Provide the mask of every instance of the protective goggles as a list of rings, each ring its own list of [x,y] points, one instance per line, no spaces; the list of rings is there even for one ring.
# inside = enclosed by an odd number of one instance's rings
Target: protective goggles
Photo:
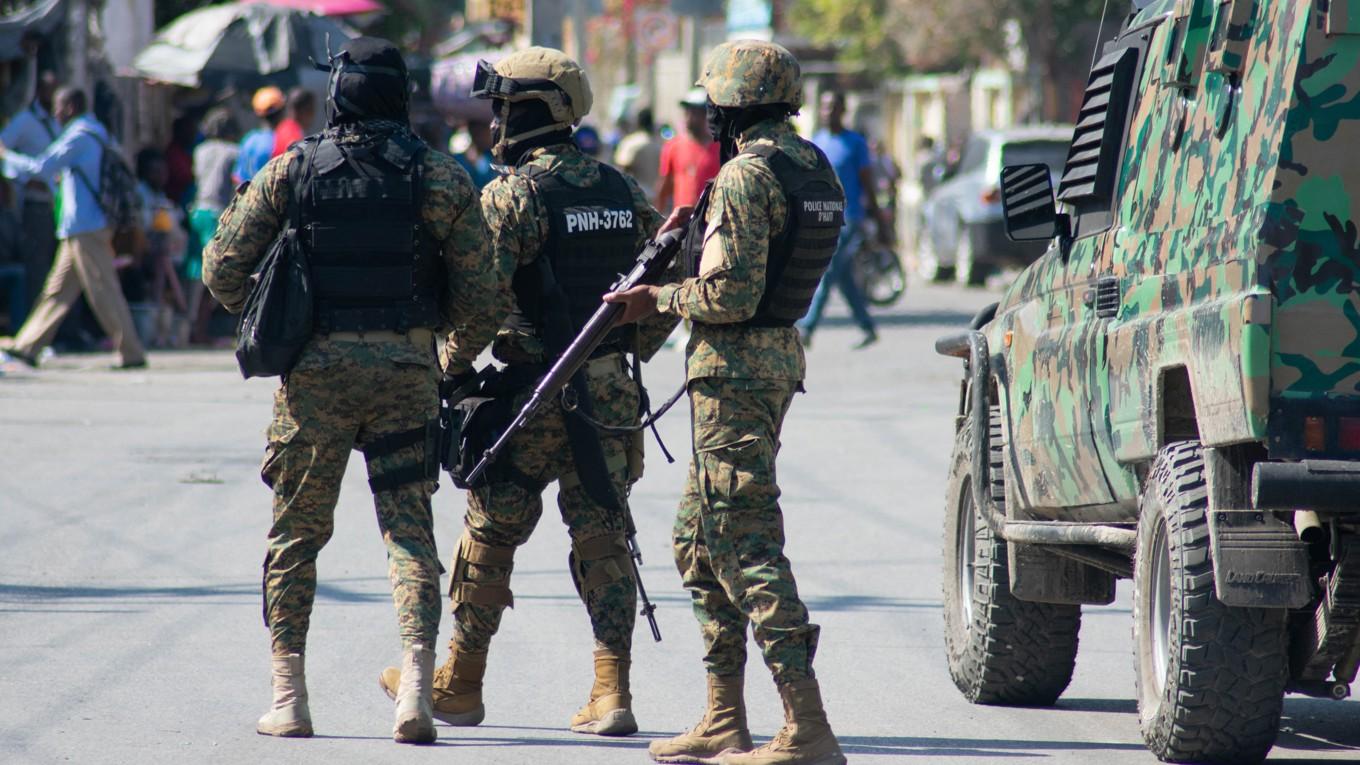
[[[312,62],[315,69],[329,73],[352,74],[363,74],[385,76],[396,78],[404,82],[407,78],[407,72],[403,70],[393,67],[375,66],[355,63],[350,60],[348,52],[341,52],[330,57],[326,63]]]
[[[561,90],[549,79],[512,79],[496,73],[490,63],[484,59],[477,62],[470,96],[479,99],[494,99],[517,100],[527,93],[536,91]]]

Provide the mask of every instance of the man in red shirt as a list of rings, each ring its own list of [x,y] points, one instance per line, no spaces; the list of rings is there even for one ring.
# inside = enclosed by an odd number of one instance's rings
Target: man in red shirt
[[[685,115],[685,133],[676,136],[662,147],[659,172],[660,178],[656,194],[658,210],[665,212],[676,206],[695,204],[706,182],[717,175],[720,165],[720,147],[711,137],[707,124],[705,108],[707,95],[702,88],[693,88],[681,102]]]
[[[287,100],[288,114],[275,129],[275,140],[271,157],[280,156],[294,143],[306,136],[308,127],[314,119],[316,99],[313,93],[301,87],[294,87],[289,92]]]

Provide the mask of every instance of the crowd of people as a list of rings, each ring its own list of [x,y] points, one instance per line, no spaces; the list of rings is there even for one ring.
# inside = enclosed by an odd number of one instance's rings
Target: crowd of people
[[[75,350],[110,348],[119,352],[118,369],[146,366],[146,348],[173,348],[229,341],[232,324],[213,320],[220,307],[202,286],[202,248],[211,240],[236,188],[316,127],[317,96],[302,87],[286,93],[272,86],[256,90],[250,104],[259,124],[245,134],[229,106],[216,105],[197,115],[183,114],[173,120],[167,145],[142,147],[132,162],[136,216],[129,226],[110,218],[109,166],[124,155],[111,131],[90,110],[87,95],[79,89],[61,87],[53,71],[36,76],[29,105],[8,120],[0,135],[0,353],[35,367],[52,344]]]
[[[0,351],[34,366],[53,342],[71,350],[114,349],[120,352],[119,368],[145,365],[145,349],[211,345],[229,341],[232,328],[202,284],[202,249],[212,237],[236,187],[252,179],[268,162],[317,127],[317,96],[305,89],[259,88],[249,102],[257,123],[246,132],[226,105],[174,118],[166,146],[142,148],[135,160],[140,236],[114,236],[116,226],[103,213],[103,152],[118,145],[108,129],[89,111],[85,93],[62,88],[51,71],[36,75],[31,102],[0,130],[4,162],[0,193]],[[717,175],[721,160],[707,121],[703,90],[695,87],[680,100],[684,119],[678,130],[658,129],[650,107],[622,119],[611,141],[587,124],[574,130],[574,143],[587,156],[608,159],[636,180],[649,201],[663,212],[696,203],[705,184]],[[862,332],[861,347],[876,341],[877,331],[852,273],[852,258],[867,232],[891,233],[887,212],[875,204],[877,158],[861,135],[844,127],[844,97],[835,92],[822,103],[821,130],[812,138],[832,163],[848,195],[847,223],[834,261],[807,316],[797,325],[803,341],[809,345],[831,289],[840,290]],[[494,141],[488,121],[463,123],[450,140],[435,145],[453,155],[480,191],[498,175],[491,151]]]

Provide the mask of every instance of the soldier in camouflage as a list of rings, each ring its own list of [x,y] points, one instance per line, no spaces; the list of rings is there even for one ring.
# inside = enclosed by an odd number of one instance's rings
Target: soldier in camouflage
[[[710,127],[721,144],[725,162],[714,182],[706,209],[696,210],[685,244],[697,250],[697,276],[660,287],[638,287],[605,299],[628,304],[625,320],[659,314],[690,319],[694,325],[687,350],[687,380],[692,413],[693,459],[674,530],[675,558],[704,635],[709,707],[699,724],[683,735],[650,744],[650,753],[657,762],[720,762],[726,765],[833,764],[846,762],[826,719],[812,665],[819,631],[799,597],[789,562],[783,553],[783,526],[775,468],[782,422],[805,374],[805,359],[793,322],[803,314],[828,263],[843,220],[844,195],[827,160],[814,145],[798,137],[787,119],[801,104],[800,66],[786,49],[765,41],[734,41],[719,46],[710,56],[699,84],[707,91]],[[754,749],[746,721],[742,685],[748,622],[776,682],[785,709],[785,725],[770,743]]]
[[[529,396],[531,384],[594,310],[617,274],[629,270],[638,250],[663,222],[634,180],[582,153],[571,141],[572,127],[591,109],[591,91],[583,70],[558,50],[535,47],[513,53],[491,67],[483,62],[473,94],[494,100],[493,157],[510,170],[483,189],[482,207],[503,289],[513,295],[502,308],[509,318],[496,339],[492,354],[506,365],[500,379],[516,390],[512,404],[517,410]],[[478,725],[485,717],[482,688],[489,647],[505,608],[514,605],[510,584],[515,549],[528,540],[543,511],[541,494],[549,483],[558,482],[558,506],[572,540],[571,573],[590,617],[595,641],[595,680],[586,705],[570,720],[573,732],[601,735],[627,735],[636,731],[629,684],[631,638],[636,617],[636,585],[631,571],[620,508],[608,509],[598,497],[598,488],[624,502],[631,483],[640,477],[641,435],[600,435],[587,426],[587,435],[603,453],[603,466],[594,477],[583,468],[571,428],[581,425],[554,399],[516,436],[490,470],[488,485],[469,491],[464,533],[453,561],[450,595],[455,620],[448,658],[435,675],[435,717],[452,725]],[[639,416],[639,387],[628,373],[624,351],[650,358],[676,323],[674,316],[659,316],[641,326],[611,333],[587,365],[586,384],[596,420],[612,426],[634,426]],[[451,344],[450,372],[465,374],[483,346],[460,342]],[[399,673],[390,667],[380,681],[392,695]],[[555,312],[550,305],[558,297],[566,309]]]
[[[264,567],[264,616],[272,641],[274,702],[256,726],[261,735],[312,736],[303,666],[306,638],[316,587],[316,557],[333,532],[334,508],[351,449],[363,451],[387,554],[404,655],[397,699],[394,739],[424,744],[436,739],[430,705],[435,640],[440,616],[439,574],[430,500],[436,477],[427,467],[427,425],[437,416],[439,369],[434,342],[447,329],[451,347],[481,347],[495,335],[498,281],[490,260],[476,191],[467,173],[452,159],[428,149],[408,128],[406,67],[399,51],[386,41],[361,37],[346,44],[332,62],[327,128],[270,162],[235,198],[204,254],[204,282],[215,297],[234,313],[242,310],[255,270],[273,241],[297,223],[312,271],[317,329],[277,391],[261,478],[274,490],[273,520]]]

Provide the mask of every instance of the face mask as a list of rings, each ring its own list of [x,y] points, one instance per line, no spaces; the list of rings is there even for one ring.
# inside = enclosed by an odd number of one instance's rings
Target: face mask
[[[705,105],[706,120],[710,134],[720,147],[720,160],[724,163],[736,154],[735,133],[732,129],[731,111],[718,106],[710,100]]]

